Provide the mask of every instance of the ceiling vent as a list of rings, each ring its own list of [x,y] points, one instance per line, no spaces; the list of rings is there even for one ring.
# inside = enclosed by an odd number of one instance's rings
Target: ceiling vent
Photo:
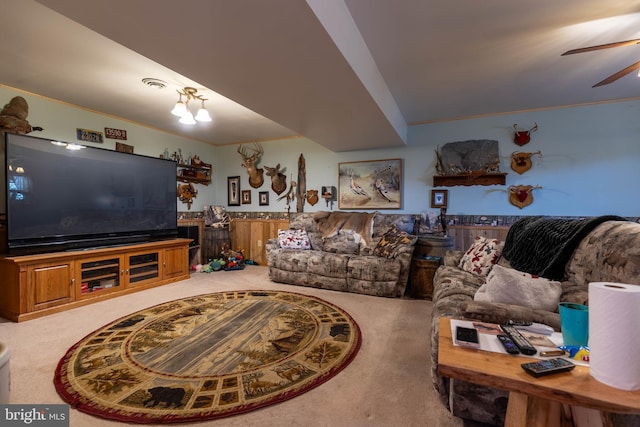
[[[167,83],[161,80],[153,78],[144,78],[145,79],[142,79],[143,84],[144,84],[152,88],[160,90],[166,88],[167,84]]]

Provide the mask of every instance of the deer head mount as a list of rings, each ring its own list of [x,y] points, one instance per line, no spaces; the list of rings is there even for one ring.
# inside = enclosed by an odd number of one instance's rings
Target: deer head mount
[[[242,167],[245,167],[249,176],[249,183],[253,188],[257,188],[261,187],[264,181],[263,170],[262,168],[257,168],[256,165],[260,160],[264,150],[260,144],[254,143],[252,148],[248,148],[241,144],[237,151],[242,157]],[[250,149],[253,154],[248,154]]]
[[[514,124],[513,126],[515,130],[514,142],[518,145],[522,146],[530,142],[530,134],[538,129],[537,122],[533,127],[528,130],[522,130],[518,129],[517,124]]]
[[[266,172],[267,176],[271,177],[272,184],[271,185],[272,190],[278,195],[285,191],[287,186],[286,179],[286,175],[281,172],[280,168],[280,164],[278,164],[274,167],[269,167],[265,165]]]

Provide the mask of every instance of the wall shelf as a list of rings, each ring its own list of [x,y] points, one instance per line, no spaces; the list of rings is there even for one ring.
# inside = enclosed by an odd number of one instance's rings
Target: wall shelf
[[[464,186],[485,185],[483,186],[492,185],[505,185],[507,173],[467,173],[452,175],[433,176],[433,183],[434,187],[443,186]]]
[[[181,182],[189,182],[207,185],[211,184],[211,167],[199,166],[183,164],[177,164],[177,180]]]

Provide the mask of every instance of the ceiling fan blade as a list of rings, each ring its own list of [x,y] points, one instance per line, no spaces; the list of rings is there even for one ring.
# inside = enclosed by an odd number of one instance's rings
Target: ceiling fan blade
[[[580,53],[588,52],[605,49],[618,47],[627,46],[635,44],[640,44],[640,39],[632,39],[634,40],[623,41],[593,46],[582,48],[575,49],[564,52],[561,56]]]
[[[593,88],[604,85],[609,84],[621,78],[635,70],[640,68],[640,61],[639,61],[617,72],[603,80],[592,86]]]

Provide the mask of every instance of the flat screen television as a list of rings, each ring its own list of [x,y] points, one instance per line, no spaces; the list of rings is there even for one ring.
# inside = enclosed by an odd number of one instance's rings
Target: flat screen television
[[[168,160],[61,142],[24,135],[6,133],[4,142],[5,186],[4,185],[7,240],[7,253],[16,255],[80,249],[136,243],[177,237],[177,208],[176,163]]]

